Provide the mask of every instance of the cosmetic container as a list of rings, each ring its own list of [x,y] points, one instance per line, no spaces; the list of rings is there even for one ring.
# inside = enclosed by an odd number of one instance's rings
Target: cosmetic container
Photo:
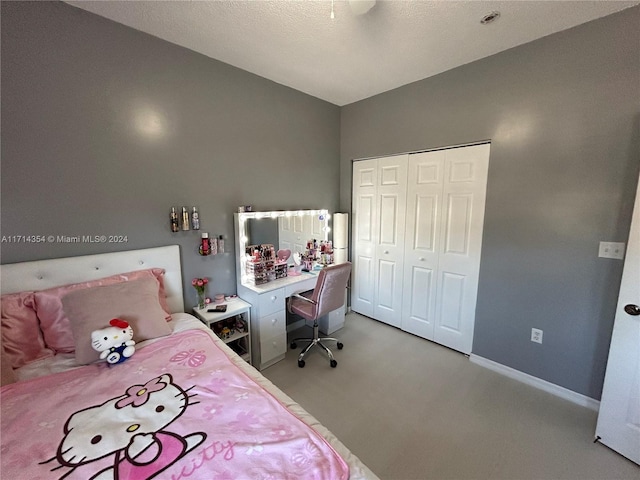
[[[199,214],[197,209],[194,205],[194,207],[192,207],[191,220],[191,228],[194,230],[198,230],[200,229],[200,225]]]
[[[174,232],[178,232],[179,230],[179,226],[178,215],[175,207],[171,207],[170,219],[171,225],[171,231]]]

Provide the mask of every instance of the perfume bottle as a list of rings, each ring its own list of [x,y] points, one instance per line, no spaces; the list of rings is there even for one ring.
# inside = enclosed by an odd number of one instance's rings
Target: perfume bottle
[[[174,232],[178,232],[179,230],[179,226],[178,215],[175,207],[171,207],[170,219],[171,223],[171,231]]]
[[[199,214],[197,209],[194,205],[194,207],[192,207],[191,222],[191,226],[193,230],[198,230],[200,229],[200,225]]]
[[[217,248],[217,252],[220,254],[223,254],[224,252],[224,242],[223,235],[219,235]]]
[[[200,251],[199,253],[204,256],[212,254],[211,253],[209,237],[207,232],[203,232],[201,235],[201,242]]]
[[[210,247],[211,255],[216,255],[218,250],[217,239],[217,238],[214,234],[213,238],[210,239]]]
[[[189,218],[189,214],[186,207],[182,207],[182,230],[186,231],[190,229],[190,225],[189,227],[190,222]]]

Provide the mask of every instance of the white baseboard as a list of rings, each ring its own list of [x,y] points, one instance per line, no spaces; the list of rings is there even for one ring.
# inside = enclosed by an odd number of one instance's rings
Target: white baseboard
[[[596,400],[568,389],[533,376],[512,368],[474,354],[471,354],[469,358],[471,362],[489,369],[513,379],[537,388],[577,404],[588,408],[597,412],[599,410],[600,402]]]

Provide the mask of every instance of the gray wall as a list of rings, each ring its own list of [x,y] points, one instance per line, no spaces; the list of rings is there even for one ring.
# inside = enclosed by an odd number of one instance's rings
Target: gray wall
[[[341,210],[351,210],[351,160],[491,139],[491,150],[487,198],[473,353],[596,399],[600,398],[623,262],[598,257],[598,241],[627,241],[640,160],[640,8],[635,8],[539,40],[407,86],[341,108]],[[544,329],[543,345],[530,342],[531,327]]]
[[[337,210],[339,193],[339,107],[62,3],[38,2],[2,2],[2,92],[1,235],[127,235],[126,244],[1,243],[2,263],[176,244],[181,245],[187,308],[197,301],[189,280],[194,276],[209,276],[212,280],[209,294],[235,292],[235,265],[232,252],[214,257],[198,257],[199,232],[170,233],[169,225],[170,206],[199,206],[202,231],[225,236],[227,253],[233,248],[233,213],[239,205],[252,205],[258,210],[321,208]],[[136,126],[136,117],[154,111],[163,130],[159,135],[147,135]],[[296,182],[302,174],[314,182]]]
[[[640,8],[635,8],[517,48],[343,108],[335,106],[62,3],[34,2],[2,2],[2,56],[1,235],[127,235],[125,244],[1,243],[2,263],[174,244],[181,244],[187,307],[196,302],[189,278],[204,275],[213,279],[211,293],[236,291],[233,254],[204,258],[197,256],[197,232],[169,233],[169,207],[194,204],[200,208],[202,231],[225,236],[228,253],[233,243],[232,214],[239,205],[251,204],[258,209],[317,208],[350,212],[352,159],[390,154],[489,139],[492,143],[474,353],[598,399],[600,395],[623,262],[597,258],[598,241],[626,241],[639,163],[640,91]],[[155,111],[162,134],[143,134],[135,124],[136,115]],[[542,346],[529,341],[531,326],[545,330]],[[315,182],[300,184],[291,172],[303,172]]]

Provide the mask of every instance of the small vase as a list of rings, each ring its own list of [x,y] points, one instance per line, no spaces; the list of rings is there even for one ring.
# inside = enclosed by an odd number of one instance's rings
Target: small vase
[[[205,308],[206,303],[205,302],[205,296],[204,292],[197,292],[198,302],[198,308],[201,309]]]

